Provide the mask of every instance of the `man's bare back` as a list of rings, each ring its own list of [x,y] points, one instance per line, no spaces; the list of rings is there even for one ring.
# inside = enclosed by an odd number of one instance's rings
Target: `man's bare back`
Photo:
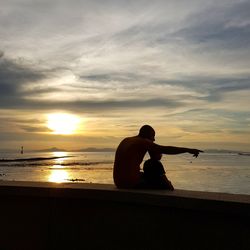
[[[147,152],[153,152],[163,154],[178,154],[187,152],[192,154],[196,157],[198,156],[199,152],[203,152],[196,149],[184,148],[168,146],[162,146],[154,143],[155,133],[154,129],[148,125],[144,125],[140,130],[137,136],[125,138],[119,145],[116,151],[114,164],[113,175],[115,185],[119,188],[136,188],[140,184],[142,176],[140,172],[140,165],[142,162],[144,157]]]
[[[140,166],[146,153],[150,150],[152,143],[150,140],[142,138],[138,136],[133,137],[125,138],[119,145],[116,151],[114,166],[114,181],[117,187],[132,187],[139,183],[140,179]]]

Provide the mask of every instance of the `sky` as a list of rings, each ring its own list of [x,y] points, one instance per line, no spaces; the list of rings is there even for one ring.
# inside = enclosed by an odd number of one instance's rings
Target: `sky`
[[[18,148],[39,149],[53,147],[68,149],[76,149],[90,147],[108,147],[115,148],[122,138],[135,135],[143,124],[150,124],[156,131],[156,142],[165,145],[192,147],[203,149],[214,148],[250,151],[250,0],[223,0],[219,1],[195,0],[182,1],[178,0],[138,0],[134,1],[110,0],[1,0],[0,7],[0,148]],[[77,128],[73,134],[56,134],[48,125],[48,117],[56,114],[67,114],[78,118]],[[60,123],[67,124],[67,120]]]

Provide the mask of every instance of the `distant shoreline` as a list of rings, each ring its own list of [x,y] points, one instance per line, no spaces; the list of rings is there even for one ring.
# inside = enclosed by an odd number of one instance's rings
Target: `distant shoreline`
[[[54,148],[42,149],[35,150],[27,149],[24,151],[27,153],[45,153],[62,152],[115,152],[115,149],[113,148],[94,148],[92,147],[80,149],[68,150],[58,148],[52,147]],[[0,149],[0,153],[20,153],[20,151],[13,149]]]

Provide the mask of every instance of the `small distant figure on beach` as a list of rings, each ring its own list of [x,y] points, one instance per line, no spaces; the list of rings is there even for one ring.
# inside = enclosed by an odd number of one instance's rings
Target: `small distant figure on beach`
[[[173,190],[173,187],[171,183],[165,175],[165,171],[160,161],[159,155],[164,154],[172,155],[186,153],[191,153],[194,157],[198,157],[199,153],[204,151],[196,149],[179,147],[169,146],[164,146],[154,143],[155,139],[155,130],[151,126],[147,125],[143,125],[140,129],[138,135],[126,138],[121,141],[117,148],[115,155],[114,165],[113,172],[113,177],[115,185],[119,188],[159,188],[159,184],[163,188],[159,183],[163,178],[168,185],[163,189],[167,189]],[[148,152],[151,157],[151,161],[147,162],[145,167],[146,173],[140,170],[140,165],[143,161],[144,156]],[[155,165],[155,168],[152,174],[152,170]]]
[[[172,184],[168,179],[166,175],[166,173],[162,163],[161,162],[162,154],[154,154],[150,153],[150,159],[146,160],[143,167],[144,177],[146,181],[148,184],[148,186],[154,189],[163,189],[174,190],[174,188]]]
[[[23,154],[24,153],[23,146],[21,146],[21,154]]]

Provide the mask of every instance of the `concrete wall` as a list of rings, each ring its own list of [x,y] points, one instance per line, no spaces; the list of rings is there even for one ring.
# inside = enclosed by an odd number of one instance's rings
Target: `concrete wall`
[[[232,249],[236,250],[243,249],[250,250],[250,195],[235,195],[177,190],[173,192],[168,191],[136,190],[119,190],[110,185],[64,184],[21,182],[11,182],[1,181],[0,186],[0,214],[1,218],[0,245],[1,250],[13,249],[17,250],[54,249],[105,249],[134,250],[181,249],[190,250],[197,249],[201,250]]]

